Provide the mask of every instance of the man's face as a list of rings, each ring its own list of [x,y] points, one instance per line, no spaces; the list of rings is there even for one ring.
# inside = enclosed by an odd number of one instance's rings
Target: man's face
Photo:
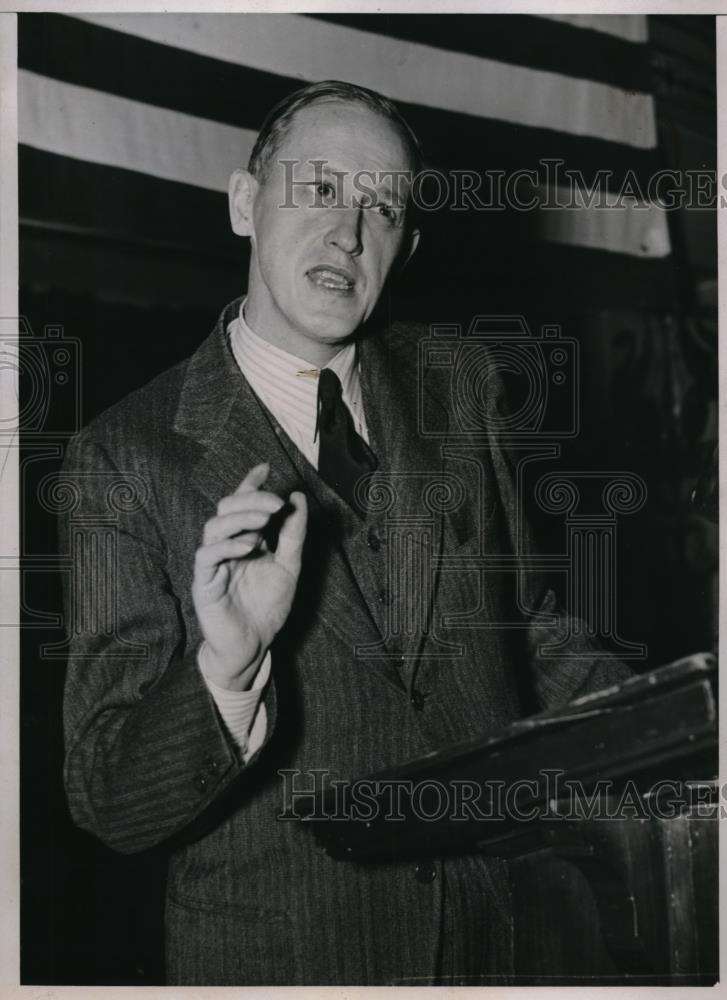
[[[388,120],[359,104],[323,103],[304,108],[296,115],[261,183],[240,170],[231,186],[231,211],[235,230],[252,238],[246,319],[256,333],[313,363],[324,363],[372,312],[395,259],[405,248],[404,214],[410,183],[404,175],[411,169],[404,144]],[[235,211],[247,216],[241,228],[235,227]]]

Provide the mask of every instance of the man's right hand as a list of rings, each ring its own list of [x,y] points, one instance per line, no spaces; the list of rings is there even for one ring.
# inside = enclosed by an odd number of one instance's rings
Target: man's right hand
[[[192,594],[196,613],[206,642],[204,672],[215,684],[230,690],[246,690],[252,684],[267,650],[289,615],[301,567],[301,555],[306,532],[307,508],[305,496],[299,492],[292,493],[288,504],[293,508],[282,523],[275,552],[270,550],[262,535],[271,518],[286,505],[277,495],[261,489],[269,473],[269,465],[261,464],[251,469],[233,494],[222,499],[218,505],[217,514],[205,524],[203,542],[196,554]]]

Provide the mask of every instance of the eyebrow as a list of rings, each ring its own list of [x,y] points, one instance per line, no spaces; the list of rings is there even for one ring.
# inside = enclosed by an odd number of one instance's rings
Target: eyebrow
[[[402,207],[407,203],[405,202],[400,202],[398,198],[395,198],[393,188],[387,183],[378,188],[377,189],[378,193],[387,198],[392,204],[396,204]]]
[[[406,208],[408,198],[402,200],[395,196],[394,190],[388,182],[380,185],[373,185],[372,175],[376,177],[377,171],[363,170],[359,172],[365,175],[371,183],[379,197],[387,199],[392,205],[402,209]],[[326,162],[320,172],[314,167],[314,175],[319,176],[328,177],[336,179],[341,176],[350,173],[350,171],[336,168],[335,165],[331,166]],[[383,171],[386,175],[404,176],[408,171]],[[313,161],[309,160],[307,162],[309,166],[313,166]]]

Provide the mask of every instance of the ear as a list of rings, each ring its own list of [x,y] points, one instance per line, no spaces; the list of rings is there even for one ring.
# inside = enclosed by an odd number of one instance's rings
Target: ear
[[[255,177],[248,170],[238,169],[233,172],[230,178],[228,193],[229,197],[229,211],[232,231],[239,236],[253,236],[253,220],[252,209],[259,185]]]
[[[402,260],[402,267],[410,260],[418,246],[421,234],[420,229],[416,228],[412,230],[409,239],[409,246]]]
[[[401,269],[407,264],[413,255],[419,243],[421,233],[419,229],[415,228],[410,232],[408,239],[408,245],[403,245],[400,251],[398,268]]]

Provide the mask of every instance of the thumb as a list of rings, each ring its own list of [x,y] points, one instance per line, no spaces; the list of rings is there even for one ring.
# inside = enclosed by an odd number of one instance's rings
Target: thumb
[[[306,533],[307,521],[307,503],[305,495],[301,492],[292,492],[289,498],[289,502],[293,509],[284,522],[279,532],[278,543],[275,554],[275,560],[286,568],[296,579],[300,571],[302,551]]]

